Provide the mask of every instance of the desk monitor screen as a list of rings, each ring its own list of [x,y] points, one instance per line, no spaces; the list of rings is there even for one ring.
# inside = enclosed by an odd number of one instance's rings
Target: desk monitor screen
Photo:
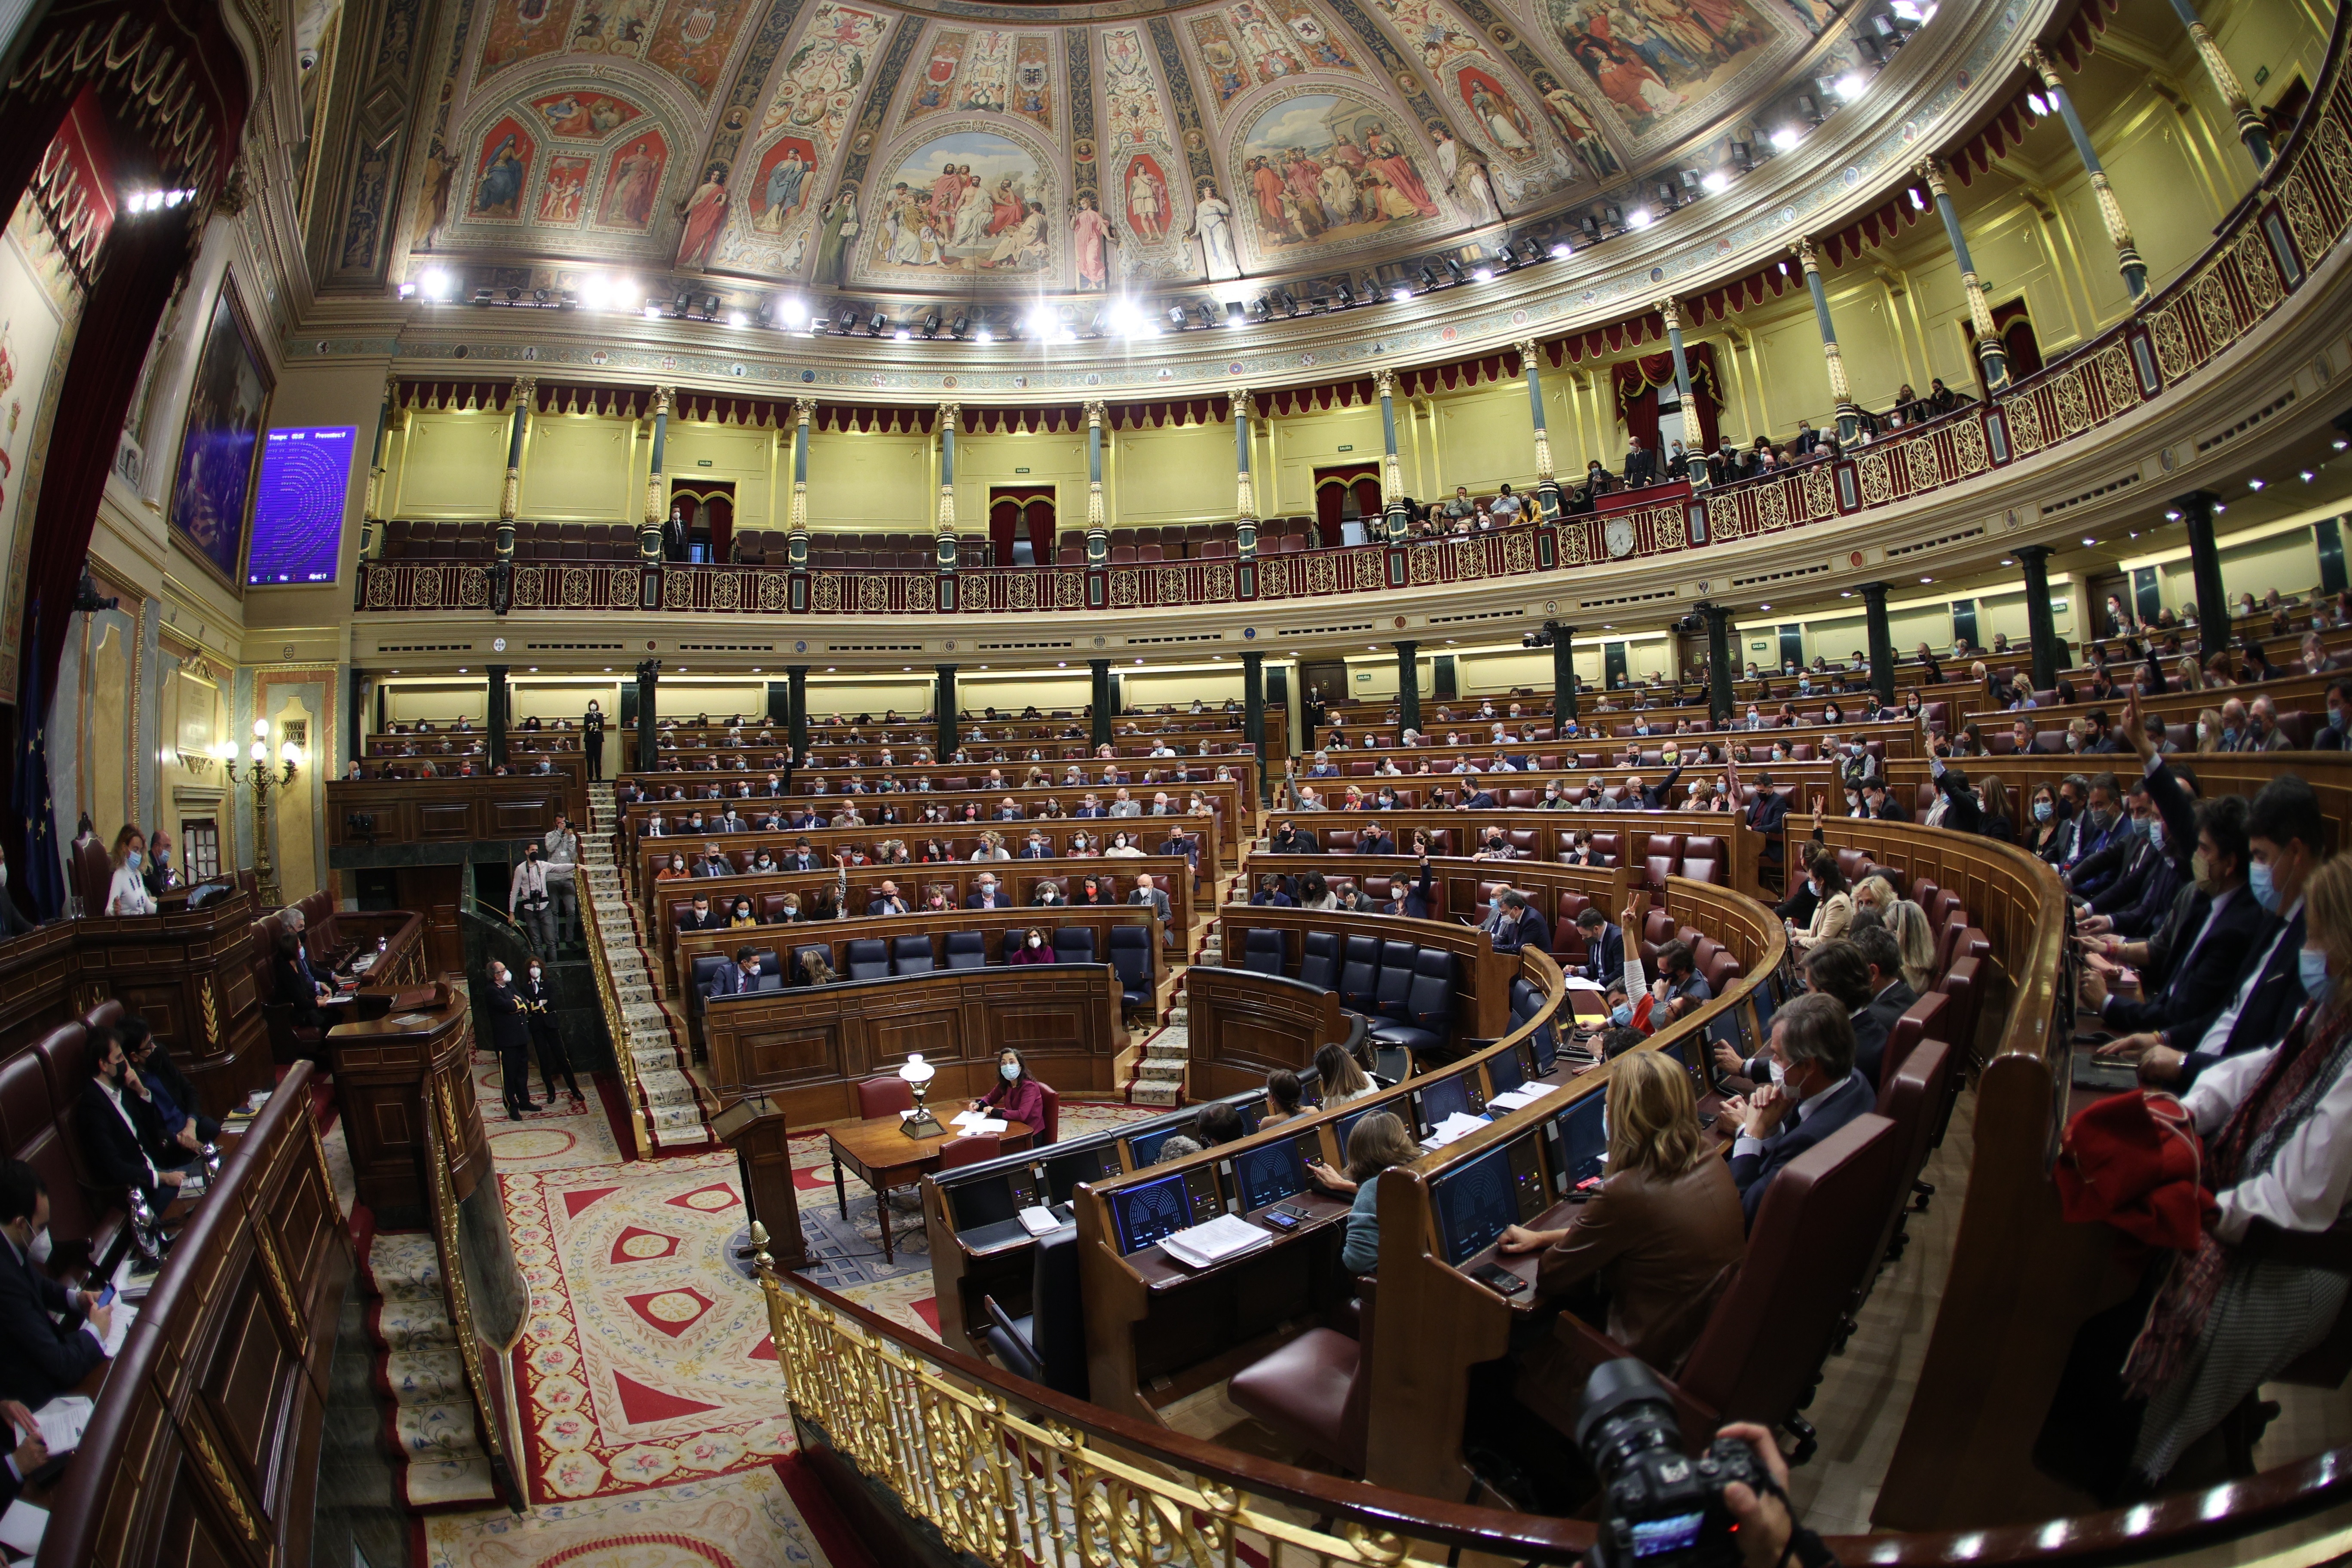
[[[1370,1108],[1342,1116],[1334,1124],[1339,1157],[1343,1165],[1347,1161],[1349,1142],[1354,1127],[1373,1109],[1390,1109],[1384,1107]]]
[[[1470,1110],[1470,1094],[1465,1074],[1458,1073],[1433,1081],[1418,1091],[1420,1111],[1423,1127],[1433,1130],[1454,1114],[1468,1114]]]
[[[1486,1067],[1487,1076],[1492,1093],[1489,1098],[1520,1088],[1524,1084],[1526,1077],[1519,1047],[1488,1057]]]
[[[1192,1198],[1185,1174],[1173,1173],[1115,1191],[1108,1195],[1123,1257],[1138,1252],[1193,1224]]]
[[[1123,1173],[1117,1147],[1108,1141],[1049,1157],[1042,1163],[1052,1203],[1068,1204],[1076,1185],[1116,1177]]]
[[[1154,1164],[1158,1160],[1161,1147],[1169,1138],[1189,1131],[1190,1121],[1179,1121],[1129,1135],[1124,1139],[1132,1170],[1142,1170]]]
[[[1691,1074],[1693,1093],[1696,1099],[1705,1100],[1713,1090],[1708,1068],[1709,1041],[1696,1035],[1686,1035],[1673,1046],[1665,1048],[1664,1053],[1680,1064]]]
[[[947,1187],[947,1196],[958,1232],[969,1232],[984,1226],[1013,1220],[1022,1205],[1014,1197],[1011,1173],[1000,1173]]]
[[[1432,1197],[1447,1263],[1458,1266],[1493,1244],[1507,1226],[1525,1223],[1541,1213],[1547,1202],[1535,1136],[1531,1131],[1432,1178]]]
[[[1241,1152],[1234,1155],[1232,1163],[1243,1211],[1253,1212],[1301,1193],[1308,1185],[1306,1172],[1296,1142],[1282,1139],[1267,1145]]]
[[[1264,1095],[1253,1093],[1248,1099],[1230,1101],[1239,1115],[1246,1135],[1254,1134],[1258,1131],[1266,1109],[1266,1100]]]
[[[1572,1188],[1580,1182],[1602,1174],[1608,1141],[1604,1130],[1604,1096],[1598,1092],[1586,1095],[1558,1116],[1556,1125],[1560,1143],[1560,1167],[1564,1190]]]

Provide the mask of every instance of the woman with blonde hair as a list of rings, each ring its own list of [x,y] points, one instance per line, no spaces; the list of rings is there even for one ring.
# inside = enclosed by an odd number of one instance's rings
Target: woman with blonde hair
[[[1819,943],[1844,936],[1851,922],[1854,904],[1834,855],[1823,854],[1814,858],[1808,868],[1814,889],[1816,901],[1811,921],[1803,931],[1791,931],[1791,945],[1800,952],[1809,951]]]
[[[1003,834],[993,830],[985,830],[979,837],[979,846],[970,858],[973,861],[1007,861],[1013,858],[1004,847]]]
[[[1923,995],[1933,988],[1936,942],[1927,914],[1919,904],[1908,900],[1896,900],[1883,907],[1882,923],[1895,939],[1900,954],[1903,980],[1916,993]]]
[[[111,857],[114,868],[103,913],[110,917],[141,916],[156,913],[158,908],[143,876],[145,838],[135,826],[126,824],[119,832]]]
[[[1874,873],[1853,886],[1851,895],[1854,910],[1857,914],[1866,910],[1877,910],[1883,921],[1886,912],[1898,899],[1885,875]]]
[[[2185,691],[2203,690],[2207,684],[2203,672],[2195,657],[2184,654],[2177,660],[2176,668],[2179,689]]]
[[[1332,1040],[1318,1050],[1314,1061],[1318,1081],[1320,1109],[1332,1110],[1377,1092],[1377,1085],[1344,1045]]]
[[[1509,1226],[1497,1243],[1505,1255],[1541,1251],[1536,1287],[1539,1298],[1572,1298],[1598,1291],[1606,1314],[1595,1310],[1612,1338],[1657,1370],[1673,1372],[1696,1339],[1718,1290],[1744,1253],[1746,1225],[1736,1184],[1701,1130],[1688,1072],[1655,1051],[1634,1050],[1611,1062],[1605,1085],[1609,1174],[1568,1226],[1553,1231]],[[1585,1379],[1569,1371],[1569,1342],[1537,1346],[1523,1366],[1519,1394],[1526,1401],[1530,1390],[1565,1415],[1570,1431]]]
[[[826,952],[820,949],[808,952],[801,963],[809,984],[814,987],[836,983],[837,976],[831,965]]]
[[[2195,724],[2195,751],[2200,753],[2217,753],[2222,749],[2223,736],[2223,724],[2221,713],[2217,709],[2209,708],[2199,710]]]

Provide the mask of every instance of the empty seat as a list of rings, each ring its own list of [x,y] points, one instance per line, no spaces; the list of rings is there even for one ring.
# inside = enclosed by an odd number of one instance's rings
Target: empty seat
[[[1370,1026],[1373,1038],[1380,1043],[1403,1046],[1417,1053],[1433,1053],[1444,1047],[1450,1031],[1453,994],[1454,955],[1444,949],[1430,948],[1418,951],[1401,1019],[1383,1017]]]
[[[900,975],[930,973],[937,967],[928,936],[918,934],[894,936],[890,941],[891,973]]]
[[[986,962],[984,933],[975,931],[958,931],[948,933],[945,939],[945,967],[950,970],[967,970],[985,967]]]
[[[1285,965],[1285,945],[1282,932],[1278,930],[1264,928],[1249,928],[1244,933],[1242,967],[1264,974],[1282,976]]]
[[[887,1076],[861,1080],[856,1087],[860,1119],[874,1120],[913,1109],[914,1103],[911,1087],[907,1081],[895,1076]]]
[[[948,1171],[995,1158],[1001,1151],[1001,1141],[996,1135],[982,1133],[957,1136],[940,1146],[939,1152],[939,1170]]]
[[[1122,1007],[1131,1009],[1141,1007],[1152,999],[1151,932],[1148,927],[1137,925],[1114,926],[1109,932],[1108,959],[1121,986]]]
[[[1095,933],[1092,928],[1066,926],[1055,928],[1052,934],[1052,944],[1058,961],[1063,963],[1093,963],[1097,962],[1095,942]]]
[[[1418,950],[1414,944],[1402,941],[1386,941],[1381,943],[1380,972],[1375,984],[1372,1014],[1402,1023]]]
[[[1375,1009],[1379,959],[1379,942],[1371,936],[1352,934],[1346,937],[1338,988],[1343,1007],[1353,1012],[1369,1013]]]
[[[1297,979],[1307,984],[1327,991],[1336,990],[1339,973],[1341,952],[1341,939],[1339,933],[1316,931],[1304,933],[1302,940],[1302,956]]]
[[[1370,1381],[1370,1347],[1375,1315],[1371,1293],[1363,1297],[1357,1339],[1328,1328],[1315,1327],[1232,1377],[1228,1390],[1233,1402],[1286,1437],[1318,1454],[1354,1475],[1364,1474]]]
[[[1032,1272],[1031,1314],[1018,1319],[1008,1316],[990,1296],[982,1299],[984,1321],[980,1332],[992,1352],[1014,1373],[1076,1398],[1087,1399],[1089,1388],[1079,1275],[1080,1245],[1075,1228],[1066,1227],[1038,1238]]]
[[[856,981],[886,977],[890,973],[887,944],[881,939],[857,939],[848,942],[845,952],[846,979]]]

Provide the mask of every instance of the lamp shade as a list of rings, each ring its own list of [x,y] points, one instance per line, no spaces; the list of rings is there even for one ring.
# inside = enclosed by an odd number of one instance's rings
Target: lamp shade
[[[911,1054],[898,1070],[898,1076],[911,1085],[918,1086],[928,1084],[936,1075],[936,1068],[927,1063],[920,1053]]]

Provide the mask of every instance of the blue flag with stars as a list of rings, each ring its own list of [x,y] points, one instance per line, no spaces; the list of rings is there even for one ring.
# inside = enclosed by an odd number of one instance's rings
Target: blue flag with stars
[[[11,856],[15,877],[21,878],[22,900],[41,921],[57,918],[65,911],[65,887],[46,752],[47,710],[34,651],[39,649],[41,606],[37,599],[32,608],[20,673],[18,699],[19,747],[14,795],[26,810],[21,852]]]

